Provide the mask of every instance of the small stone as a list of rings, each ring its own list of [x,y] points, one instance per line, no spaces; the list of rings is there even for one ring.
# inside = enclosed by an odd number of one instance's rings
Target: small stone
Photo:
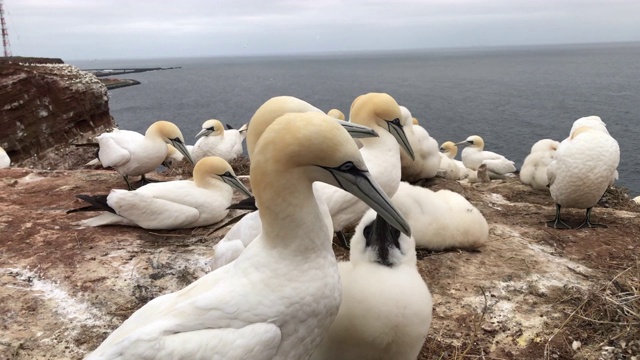
[[[575,352],[576,351],[581,348],[581,342],[576,340],[575,341],[574,340],[572,344],[572,348]]]

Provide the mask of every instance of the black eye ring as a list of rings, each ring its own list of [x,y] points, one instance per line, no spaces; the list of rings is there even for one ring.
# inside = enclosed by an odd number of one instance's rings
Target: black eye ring
[[[339,169],[346,172],[350,171],[356,166],[350,161],[347,162],[341,165]]]

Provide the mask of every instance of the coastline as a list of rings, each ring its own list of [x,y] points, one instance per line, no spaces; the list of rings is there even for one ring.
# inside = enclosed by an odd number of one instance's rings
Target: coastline
[[[111,90],[125,87],[137,85],[142,84],[138,81],[133,79],[123,79],[103,78],[98,79],[106,86],[108,90]]]

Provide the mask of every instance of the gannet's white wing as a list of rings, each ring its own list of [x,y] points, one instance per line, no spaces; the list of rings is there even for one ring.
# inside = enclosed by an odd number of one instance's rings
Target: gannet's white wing
[[[143,228],[158,229],[175,229],[184,227],[196,221],[200,215],[198,209],[185,205],[159,198],[153,197],[136,191],[112,190],[107,200],[109,205],[115,210],[117,214],[134,222]]]
[[[107,135],[113,135],[108,133],[100,136],[98,138],[100,146],[99,153],[99,159],[104,167],[114,167],[123,165],[130,161],[131,155],[129,151],[118,144],[117,140],[112,136],[104,136]],[[120,134],[124,132],[119,132],[116,134]]]

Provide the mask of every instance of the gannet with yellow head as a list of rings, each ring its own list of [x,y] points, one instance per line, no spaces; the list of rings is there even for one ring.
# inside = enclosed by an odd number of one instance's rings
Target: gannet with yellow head
[[[341,303],[341,284],[331,243],[332,233],[322,218],[322,213],[313,194],[312,184],[318,180],[349,191],[366,202],[392,226],[410,236],[410,230],[406,222],[370,175],[355,143],[344,129],[334,121],[327,121],[328,115],[317,113],[291,113],[276,119],[261,135],[252,154],[250,174],[252,188],[260,209],[263,230],[235,262],[207,274],[182,290],[156,298],[137,311],[107,338],[87,359],[212,359],[308,359],[333,322]]]
[[[179,128],[174,124],[168,121],[161,120],[153,123],[147,130],[144,135],[134,131],[116,129],[111,132],[104,133],[95,138],[99,145],[98,158],[103,167],[112,167],[124,177],[130,189],[132,188],[127,176],[141,176],[143,181],[146,180],[144,175],[156,169],[165,159],[167,155],[167,144],[171,144],[186,157],[189,161],[193,163],[191,156],[185,147],[184,138]]]
[[[106,211],[95,217],[80,221],[77,225],[84,226],[124,225],[141,227],[147,229],[169,229],[192,228],[210,225],[216,223],[224,218],[228,212],[227,207],[232,203],[233,187],[248,196],[252,195],[235,175],[230,165],[224,160],[218,157],[205,157],[196,164],[193,171],[193,180],[180,180],[154,183],[141,187],[134,191],[128,191],[116,189],[112,190],[108,196],[96,196],[78,195],[79,198],[93,204],[88,207],[73,210],[69,212],[86,211]]]

